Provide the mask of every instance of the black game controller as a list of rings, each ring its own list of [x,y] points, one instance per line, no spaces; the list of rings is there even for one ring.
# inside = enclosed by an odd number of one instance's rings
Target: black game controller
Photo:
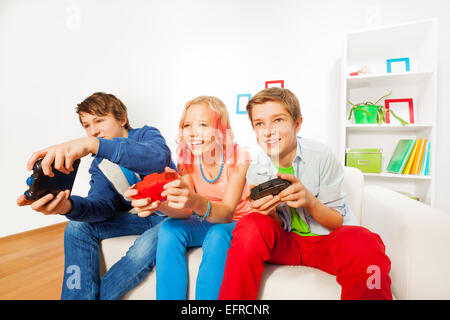
[[[250,190],[251,192],[250,197],[252,200],[256,200],[269,195],[278,195],[281,191],[285,189],[292,184],[291,183],[291,182],[287,180],[282,179],[278,177],[278,178],[273,179],[265,182],[254,187]]]
[[[73,185],[80,161],[80,159],[75,160],[73,164],[73,171],[68,174],[55,170],[52,164],[52,170],[54,173],[54,177],[50,177],[45,175],[42,169],[41,163],[43,159],[40,159],[34,164],[33,169],[33,174],[27,178],[26,182],[29,187],[29,189],[24,192],[24,194],[27,200],[34,201],[50,193],[56,196],[60,192],[66,190],[72,190]]]

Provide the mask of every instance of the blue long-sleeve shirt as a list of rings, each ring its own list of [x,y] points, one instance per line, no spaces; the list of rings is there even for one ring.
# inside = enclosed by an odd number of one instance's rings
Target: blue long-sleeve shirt
[[[123,138],[105,139],[99,138],[99,147],[90,167],[89,172],[91,174],[90,187],[87,197],[73,196],[69,196],[72,203],[72,211],[65,215],[68,219],[77,221],[94,222],[104,221],[110,218],[117,212],[129,211],[131,208],[130,202],[125,199],[121,191],[119,191],[110,177],[105,176],[100,167],[105,159],[111,162],[134,172],[142,178],[147,175],[156,172],[162,173],[167,165],[175,170],[175,165],[171,158],[171,152],[159,130],[153,127],[147,126],[137,129],[130,129],[128,133],[128,138]]]

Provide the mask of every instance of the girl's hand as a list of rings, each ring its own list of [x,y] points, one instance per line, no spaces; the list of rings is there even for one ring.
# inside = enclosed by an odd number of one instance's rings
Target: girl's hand
[[[198,197],[196,193],[191,190],[187,182],[180,178],[170,182],[163,186],[165,190],[161,194],[162,196],[167,197],[167,205],[172,208],[177,209],[193,209]]]
[[[289,174],[277,174],[281,178],[290,181],[291,185],[287,188],[280,192],[278,196],[279,196],[281,201],[286,203],[289,207],[297,208],[304,207],[309,211],[312,205],[313,206],[315,199],[314,195],[306,188],[298,178],[293,175]]]
[[[133,200],[131,203],[132,206],[137,209],[137,213],[139,217],[146,217],[150,215],[158,209],[160,205],[160,201],[156,201],[152,202],[150,198],[143,198],[145,199],[141,199]],[[124,195],[129,198],[138,194],[138,192],[134,187],[130,187],[125,191]]]

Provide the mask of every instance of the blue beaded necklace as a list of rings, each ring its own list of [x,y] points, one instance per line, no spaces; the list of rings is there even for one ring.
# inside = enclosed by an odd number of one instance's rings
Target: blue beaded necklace
[[[224,163],[224,154],[222,154],[222,161],[219,173],[217,177],[213,180],[208,180],[205,176],[202,169],[201,162],[201,156],[199,156],[199,165],[200,171],[202,176],[205,181],[211,184],[215,183],[219,178],[221,175],[223,169]]]

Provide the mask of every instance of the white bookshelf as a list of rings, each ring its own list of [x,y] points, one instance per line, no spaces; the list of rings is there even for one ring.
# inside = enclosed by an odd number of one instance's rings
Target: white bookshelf
[[[409,193],[418,198],[426,204],[433,206],[435,201],[435,163],[437,90],[437,21],[433,19],[398,25],[348,32],[345,36],[344,56],[342,69],[343,75],[341,115],[340,159],[345,165],[345,149],[350,148],[379,148],[383,149],[382,162],[382,170],[381,174],[364,173],[365,183],[382,185],[396,191]],[[387,99],[413,98],[415,124],[404,126],[393,124],[354,124],[354,114],[349,122],[348,117],[351,106],[346,102],[349,100],[354,103],[369,101],[374,102],[391,91],[393,92]],[[385,171],[399,139],[417,139],[424,138],[431,142],[430,157],[430,176],[392,174]],[[386,73],[386,59],[409,57],[410,63],[410,72],[392,69],[392,73]],[[350,76],[350,73],[359,69],[363,66],[367,66],[372,70],[370,74]],[[384,106],[384,99],[379,103]]]

